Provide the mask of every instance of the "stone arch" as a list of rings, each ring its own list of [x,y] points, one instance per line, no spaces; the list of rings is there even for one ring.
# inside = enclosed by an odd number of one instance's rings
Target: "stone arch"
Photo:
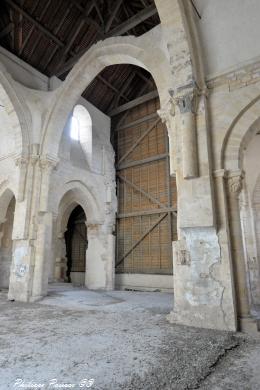
[[[96,196],[89,190],[85,184],[77,180],[66,183],[65,190],[62,195],[59,202],[58,211],[58,220],[57,227],[62,233],[62,226],[64,226],[64,223],[67,224],[69,216],[75,205],[80,205],[85,213],[89,223],[94,224],[101,224],[104,220],[103,216],[101,211],[102,209],[97,200]],[[64,216],[60,219],[59,216]]]
[[[228,218],[233,266],[233,271],[236,295],[238,317],[241,329],[247,329],[250,313],[252,313],[252,306],[250,280],[251,278],[249,269],[253,251],[252,247],[253,235],[252,227],[249,216],[249,208],[246,190],[246,182],[243,171],[244,165],[244,151],[260,128],[260,95],[258,95],[245,105],[231,123],[229,127],[223,142],[221,152],[221,168],[227,172],[227,181],[226,190],[228,210]]]
[[[225,138],[223,142],[221,153],[221,167],[227,170],[232,171],[237,171],[242,169],[242,151],[260,128],[260,95],[259,95],[242,109],[232,122],[226,134]]]
[[[0,190],[0,225],[5,219],[5,217],[8,206],[13,197],[16,198],[15,195],[15,193],[6,185],[2,191]]]
[[[132,37],[116,37],[109,38],[92,46],[81,58],[71,71],[61,86],[55,91],[56,95],[55,103],[49,113],[44,126],[41,146],[43,154],[57,155],[58,151],[58,147],[62,132],[69,114],[80,97],[83,91],[101,70],[110,65],[129,63],[143,68],[150,72],[153,77],[157,87],[161,103],[169,99],[168,94],[169,82],[171,75],[168,60],[163,51],[158,47],[156,51],[156,61],[151,65],[149,56],[144,48],[146,45],[145,39]]]
[[[166,33],[165,39],[167,43],[167,47],[169,54],[173,77],[173,84],[175,88],[174,93],[179,94],[178,87],[192,87],[196,84],[198,88],[202,90],[206,89],[202,52],[196,25],[194,20],[195,16],[194,11],[192,7],[191,2],[179,0],[155,0],[155,2],[161,22],[163,36]]]
[[[104,219],[102,213],[102,209],[91,192],[79,182],[73,181],[67,184],[64,194],[60,198],[57,217],[56,232],[54,240],[56,240],[55,261],[54,267],[55,279],[59,281],[59,275],[64,274],[64,268],[66,267],[65,254],[65,246],[64,234],[67,228],[68,221],[72,211],[74,210],[77,205],[81,206],[85,214],[88,233],[88,239],[89,243],[86,256],[86,264],[85,285],[91,289],[103,289],[112,288],[114,276],[114,253],[108,254],[109,243],[108,242],[109,238],[104,228]]]
[[[19,94],[18,88],[15,87],[14,83],[15,83],[2,64],[0,64],[0,100],[1,104],[5,110],[9,118],[11,126],[14,132],[16,152],[16,154],[24,155],[28,154],[30,142],[30,138],[29,131],[31,123],[31,118],[28,107],[26,105],[23,98]]]

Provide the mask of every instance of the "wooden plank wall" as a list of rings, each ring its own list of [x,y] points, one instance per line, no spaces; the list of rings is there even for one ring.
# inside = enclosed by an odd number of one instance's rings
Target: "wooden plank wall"
[[[155,98],[132,109],[122,115],[119,126],[113,131],[113,137],[117,163],[117,187],[118,205],[117,228],[116,263],[116,273],[139,273],[172,274],[172,241],[177,239],[176,217],[177,199],[177,194],[175,178],[170,178],[169,171],[168,140],[166,128],[156,113],[159,108],[159,99]]]

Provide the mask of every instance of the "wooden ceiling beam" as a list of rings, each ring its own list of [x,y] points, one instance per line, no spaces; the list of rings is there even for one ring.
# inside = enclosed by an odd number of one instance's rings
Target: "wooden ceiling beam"
[[[10,22],[6,27],[4,27],[0,33],[0,39],[12,32],[12,31],[14,28],[14,23]]]
[[[122,92],[115,87],[108,81],[105,79],[100,75],[98,75],[97,78],[99,80],[104,84],[110,88],[111,89],[118,94],[119,94]],[[127,101],[129,101],[129,99],[123,94],[120,96],[123,98]]]
[[[129,109],[153,99],[154,98],[158,97],[158,93],[157,90],[155,90],[153,91],[148,93],[131,101],[120,106],[114,109],[109,112],[108,113],[109,116],[114,116]]]
[[[114,8],[112,13],[106,23],[105,28],[105,33],[107,33],[109,31],[112,24],[115,18],[117,13],[123,2],[123,0],[117,0],[117,2]]]
[[[24,49],[32,34],[34,32],[35,26],[33,25],[30,29],[29,33],[27,35],[24,40],[20,49],[18,55],[21,56]],[[34,2],[34,6],[32,7],[31,11],[32,15],[36,9],[38,5],[40,0],[38,0]],[[43,12],[42,12],[40,16],[40,20],[41,20]],[[47,8],[45,4],[44,11]]]
[[[33,45],[30,49],[30,56],[34,56],[33,55],[41,39],[41,35],[39,33],[38,35],[35,39],[33,43]],[[41,19],[39,20],[43,20],[42,19],[45,15],[48,10],[49,7],[51,2],[52,1],[48,0],[40,16]]]
[[[155,5],[152,5],[148,7],[139,12],[135,15],[131,17],[127,20],[116,27],[107,34],[106,37],[116,36],[121,35],[132,29],[147,19],[156,14],[157,14],[157,9]]]
[[[118,90],[118,93],[113,100],[110,105],[108,109],[109,112],[113,107],[117,107],[119,104],[121,96],[122,97],[124,97],[124,93],[129,87],[132,82],[132,81],[135,76],[135,72],[132,72],[128,78],[127,78],[122,87],[121,90]],[[128,101],[130,100],[129,98]]]
[[[150,17],[156,14],[157,14],[157,10],[155,6],[153,5],[152,5],[141,11],[126,21],[122,23],[117,27],[112,30],[108,33],[103,36],[102,39],[123,34],[130,30]],[[75,64],[87,50],[88,49],[83,49],[77,54],[65,63],[55,74],[58,78],[60,76],[72,68]],[[10,0],[4,0],[7,1],[12,1]]]
[[[63,42],[59,39],[50,31],[43,25],[34,18],[26,11],[19,6],[12,0],[4,0],[13,10],[17,11],[33,24],[36,28],[49,38],[55,42],[55,43],[61,47],[63,47],[65,46]]]

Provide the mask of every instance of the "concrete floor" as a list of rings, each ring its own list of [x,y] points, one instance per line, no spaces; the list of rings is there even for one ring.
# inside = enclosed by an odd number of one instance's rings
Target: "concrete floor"
[[[114,390],[121,389],[127,390],[192,389],[248,389],[252,390],[260,388],[260,341],[250,339],[228,333],[170,325],[165,318],[172,306],[172,294],[116,291],[110,293],[89,291],[79,288],[72,288],[69,284],[51,285],[49,296],[39,303],[29,304],[6,301],[6,292],[0,292],[0,390],[15,388],[41,388],[45,389],[70,388],[78,389],[85,388]]]

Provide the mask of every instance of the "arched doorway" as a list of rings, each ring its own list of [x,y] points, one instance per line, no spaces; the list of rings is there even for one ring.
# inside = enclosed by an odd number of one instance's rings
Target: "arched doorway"
[[[258,160],[260,119],[258,115],[259,109],[259,96],[247,104],[232,122],[224,140],[221,157],[223,166],[225,170],[227,179],[227,184],[226,188],[227,194],[228,217],[233,267],[235,293],[236,295],[236,307],[238,319],[238,326],[241,331],[256,332],[255,309],[258,305],[259,295],[259,265],[256,236],[257,232],[255,223],[257,216],[255,205],[254,195],[256,187],[257,178],[260,172],[260,166]]]
[[[12,238],[13,226],[15,206],[15,197],[13,196],[9,203],[4,219],[0,223],[0,289],[4,288],[5,289],[9,288],[10,271],[12,260],[12,251],[13,245]]]
[[[84,211],[81,206],[77,205],[71,213],[68,221],[67,230],[64,235],[65,239],[66,247],[66,257],[67,261],[66,268],[66,276],[65,280],[76,285],[85,285],[86,259],[86,252],[88,245],[87,233],[86,220],[86,216]]]
[[[256,315],[260,318],[260,257],[259,253],[260,243],[260,163],[258,156],[260,144],[260,135],[258,131],[255,136],[250,141],[245,148],[243,152],[243,163],[244,179],[243,188],[240,197],[240,209],[241,225],[243,237],[244,254],[246,262],[247,282],[248,286],[251,314]]]

